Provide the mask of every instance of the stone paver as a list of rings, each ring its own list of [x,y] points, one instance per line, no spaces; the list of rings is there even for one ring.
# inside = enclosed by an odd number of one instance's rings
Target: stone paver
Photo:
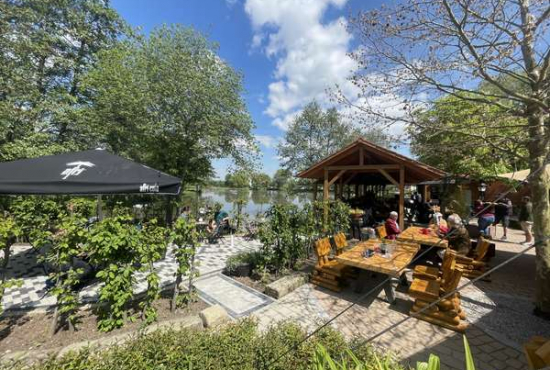
[[[471,324],[466,333],[478,369],[527,369],[527,363],[521,351],[521,344],[532,335],[550,333],[550,323],[538,319],[531,313],[534,281],[534,251],[530,251],[492,275],[492,282],[478,282],[462,291],[463,307]],[[394,351],[404,362],[414,366],[417,361],[426,361],[431,353],[439,355],[444,369],[464,370],[464,352],[462,335],[411,317],[403,323],[379,336],[373,341],[377,346]],[[335,293],[307,284],[278,301],[254,313],[262,330],[282,320],[293,320],[302,324],[308,330],[314,330],[318,324],[340,313],[360,297],[348,289],[341,293]],[[376,298],[372,297],[355,305],[337,318],[331,325],[348,337],[370,338],[407,318],[412,302],[402,289],[398,288],[397,303],[393,305],[386,304],[384,292],[380,292]],[[509,230],[507,243],[496,240],[497,255],[490,263],[494,266],[525,248],[517,243],[524,240],[521,231]],[[469,280],[463,279],[462,285]],[[499,228],[498,235],[503,235]]]
[[[13,247],[13,256],[10,261],[9,276],[22,279],[23,286],[6,289],[2,302],[4,309],[33,309],[46,310],[57,302],[48,292],[52,286],[42,270],[31,246],[27,245],[17,245]],[[226,260],[231,256],[242,251],[254,250],[260,247],[259,241],[245,239],[241,237],[226,236],[214,244],[204,243],[197,252],[198,269],[201,276],[218,272],[224,268]],[[174,277],[177,267],[173,248],[169,248],[165,258],[154,265],[159,275],[161,286],[166,286],[174,283]],[[93,302],[97,300],[100,284],[96,283],[85,287],[80,293],[80,299],[84,302]],[[136,294],[145,291],[147,286],[144,273],[136,273],[136,284],[133,289]]]

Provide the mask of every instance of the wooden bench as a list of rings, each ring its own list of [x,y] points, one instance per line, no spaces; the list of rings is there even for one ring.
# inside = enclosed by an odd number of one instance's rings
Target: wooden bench
[[[420,311],[450,292],[456,289],[459,283],[462,273],[461,269],[453,269],[446,280],[433,280],[415,278],[409,288],[409,295],[415,299],[413,306],[410,312],[413,317],[453,330],[459,332],[464,332],[469,325],[463,321],[466,317],[464,312],[461,307],[460,296],[457,292],[451,296],[441,300],[436,304],[422,312]]]
[[[537,370],[545,368],[550,367],[550,339],[538,336],[534,336],[536,337],[531,338],[529,342],[523,345],[524,352],[526,356],[529,368],[533,370]]]
[[[314,284],[338,292],[340,292],[345,282],[345,275],[347,266],[335,260],[330,260],[331,246],[329,238],[324,238],[316,241],[315,244],[315,251],[318,257],[318,261],[314,269],[311,281]]]
[[[458,267],[463,270],[463,276],[469,278],[475,278],[480,276],[486,271],[487,267],[486,257],[489,249],[490,243],[487,239],[479,238],[476,248],[474,252],[474,257],[468,257],[457,255],[456,263]],[[490,278],[486,276],[485,280],[490,280]]]

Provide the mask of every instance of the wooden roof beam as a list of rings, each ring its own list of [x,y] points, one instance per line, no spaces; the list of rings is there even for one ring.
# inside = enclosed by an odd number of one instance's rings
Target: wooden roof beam
[[[346,171],[347,170],[343,169],[335,176],[329,181],[328,186],[330,186],[336,182]]]
[[[400,165],[390,164],[378,164],[376,165],[351,165],[329,166],[325,168],[329,171],[342,170],[377,170],[381,169],[386,170],[398,170],[400,169]]]
[[[399,187],[399,182],[398,182],[383,169],[378,169],[379,172],[394,185]]]

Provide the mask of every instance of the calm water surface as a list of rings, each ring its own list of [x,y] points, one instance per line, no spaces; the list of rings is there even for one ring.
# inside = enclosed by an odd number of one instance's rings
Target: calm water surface
[[[199,195],[195,192],[187,191],[182,194],[186,203],[192,207],[199,203],[202,206],[206,204],[211,205],[218,203],[222,204],[222,209],[230,213],[236,211],[236,205],[239,200],[244,200],[243,211],[251,216],[255,216],[268,210],[271,204],[280,203],[292,203],[300,206],[307,202],[311,202],[313,197],[311,193],[306,193],[288,194],[287,192],[271,190],[252,190],[241,188],[203,188]]]

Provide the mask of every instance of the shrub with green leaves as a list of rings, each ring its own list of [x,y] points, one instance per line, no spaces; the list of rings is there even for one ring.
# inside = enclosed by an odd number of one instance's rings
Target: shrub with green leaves
[[[154,219],[143,225],[139,234],[140,238],[139,246],[137,249],[137,256],[141,265],[141,271],[147,273],[146,279],[147,283],[147,287],[144,298],[139,305],[141,309],[141,317],[145,325],[150,324],[155,321],[157,317],[157,313],[153,303],[159,298],[160,292],[160,279],[154,267],[154,263],[162,258],[166,251],[168,240],[168,230],[157,223],[156,219]]]
[[[176,278],[171,305],[171,310],[174,311],[178,307],[191,301],[194,297],[193,279],[198,276],[198,270],[196,267],[195,256],[200,243],[201,236],[197,230],[195,221],[182,218],[178,218],[174,224],[171,236],[171,240],[175,246],[175,256],[178,266],[176,273]],[[188,284],[187,291],[183,291],[180,287],[184,276],[188,275]]]
[[[279,370],[311,370],[315,362],[313,356],[319,344],[323,345],[329,355],[334,357],[344,353],[344,359],[350,346],[338,332],[329,328],[325,329],[299,346],[300,342],[306,337],[307,332],[295,323],[281,323],[264,332],[258,331],[255,323],[249,319],[212,331],[199,331],[188,329],[177,331],[158,331],[144,336],[126,344],[99,353],[86,349],[77,353],[71,353],[59,359],[50,359],[30,367],[35,370],[46,370],[61,369],[82,370],[86,369],[105,370],[111,369],[122,370],[138,369],[143,370],[163,369],[178,370],[212,370],[216,369],[233,370],[256,370],[260,369]],[[359,360],[369,363],[373,352],[367,347],[362,347],[356,351],[355,355]],[[283,357],[278,358],[294,346],[297,346],[296,350]],[[402,369],[396,366],[392,370]]]
[[[58,320],[58,317],[67,322],[71,328],[74,328],[78,303],[78,292],[75,288],[79,282],[79,276],[83,273],[82,269],[78,268],[73,265],[73,259],[82,253],[86,244],[88,233],[85,227],[86,219],[73,215],[69,215],[64,217],[57,226],[58,232],[52,236],[52,247],[46,257],[46,261],[54,268],[50,278],[56,283],[51,293],[57,298],[57,304],[55,314],[53,318],[52,328],[51,333],[55,332]]]
[[[3,251],[3,255],[0,259],[0,271],[1,275],[0,280],[0,313],[3,311],[1,303],[5,289],[21,285],[23,281],[16,279],[7,279],[7,268],[9,263],[11,252],[11,247],[18,237],[22,235],[22,230],[12,216],[0,214],[0,247]]]
[[[88,252],[93,264],[97,266],[104,266],[96,275],[104,284],[99,291],[99,302],[101,306],[98,328],[103,331],[109,331],[123,326],[126,318],[127,305],[133,297],[133,290],[136,256],[141,243],[139,231],[132,223],[132,218],[128,216],[118,216],[110,218],[106,218],[97,223],[91,228],[88,240]]]

